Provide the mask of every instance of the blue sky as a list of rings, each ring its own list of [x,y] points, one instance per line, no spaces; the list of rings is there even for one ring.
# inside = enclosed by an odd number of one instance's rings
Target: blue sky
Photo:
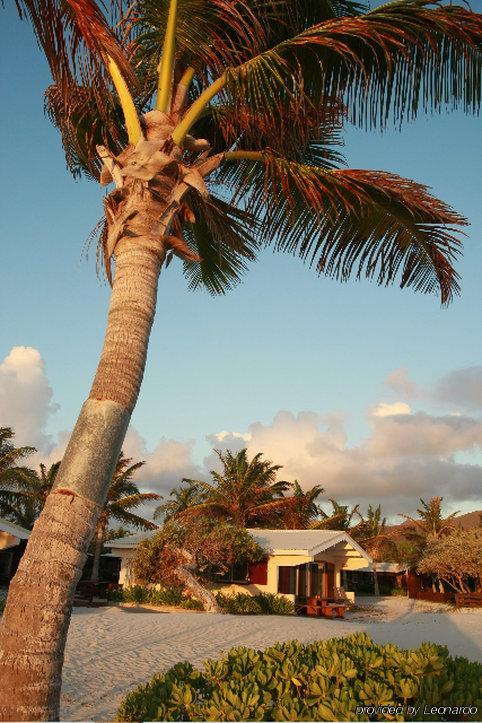
[[[437,299],[394,288],[383,289],[367,282],[341,285],[315,275],[294,258],[263,253],[239,287],[224,298],[188,292],[178,264],[173,263],[161,278],[157,317],[152,335],[144,384],[132,422],[150,451],[163,436],[184,443],[193,440],[192,463],[199,466],[212,447],[205,437],[225,430],[245,433],[255,421],[269,426],[280,409],[295,415],[306,410],[321,415],[343,413],[348,445],[360,445],[371,433],[369,410],[381,402],[401,401],[383,382],[394,370],[405,368],[410,379],[422,389],[430,390],[438,379],[456,370],[482,365],[480,325],[482,250],[482,118],[453,113],[440,116],[422,117],[399,132],[371,133],[348,129],[345,152],[350,167],[389,170],[425,183],[471,221],[459,270],[462,276],[462,294],[449,309],[441,309]],[[43,114],[43,91],[49,82],[48,70],[27,23],[18,22],[11,4],[2,13],[0,35],[2,115],[0,140],[2,162],[0,300],[0,363],[16,345],[35,348],[45,363],[44,373],[58,408],[44,417],[44,430],[55,444],[57,432],[71,428],[90,386],[101,345],[109,291],[95,276],[95,248],[87,259],[82,255],[83,243],[100,216],[102,193],[93,181],[74,181],[66,170],[59,135]],[[408,401],[412,411],[434,414],[460,412],[459,408],[437,407],[428,392]],[[480,442],[454,453],[456,459],[477,461]],[[7,423],[9,409],[0,410],[0,422]],[[481,13],[482,0],[471,5]]]

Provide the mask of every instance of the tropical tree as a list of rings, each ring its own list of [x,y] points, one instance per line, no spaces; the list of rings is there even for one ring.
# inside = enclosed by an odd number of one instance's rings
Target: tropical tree
[[[430,536],[417,567],[418,572],[431,574],[435,574],[438,578],[460,593],[482,590],[482,530],[476,528],[471,530],[454,529],[447,535],[440,537]]]
[[[320,485],[315,485],[305,491],[296,479],[291,486],[291,493],[289,498],[293,504],[281,511],[280,520],[282,527],[292,529],[305,529],[311,526],[312,522],[317,519],[320,512],[320,508],[316,503],[318,497],[324,493],[324,488]]]
[[[18,476],[9,487],[0,490],[0,496],[4,501],[5,516],[15,523],[27,529],[32,529],[35,522],[42,510],[48,495],[53,487],[58,470],[60,466],[60,460],[47,467],[44,463],[40,463],[38,471],[28,469]]]
[[[381,504],[376,507],[369,504],[366,517],[360,515],[361,519],[359,523],[352,529],[350,533],[367,551],[372,558],[372,566],[375,597],[380,595],[377,570],[377,563],[384,559],[384,554],[388,548],[395,548],[395,543],[387,530],[386,522],[386,518],[382,518]]]
[[[134,9],[119,1],[107,6],[108,21],[94,0],[16,0],[20,13],[30,19],[54,79],[46,94],[46,110],[61,133],[69,169],[115,186],[104,198],[105,217],[100,225],[100,247],[112,293],[104,345],[91,390],[72,434],[56,480],[12,584],[3,619],[0,644],[0,715],[9,719],[57,717],[63,653],[74,591],[115,467],[142,379],[161,268],[179,255],[190,288],[204,287],[217,294],[235,285],[259,249],[266,246],[301,257],[320,274],[341,280],[366,277],[384,285],[396,282],[424,293],[437,292],[445,305],[459,289],[454,262],[461,243],[455,231],[465,220],[421,185],[387,172],[343,169],[336,147],[345,121],[378,128],[412,119],[418,112],[457,107],[476,113],[481,101],[481,16],[459,6],[431,4],[425,0],[402,0],[368,11],[355,1],[256,0],[139,0]]]
[[[453,513],[444,518],[442,507],[443,497],[437,496],[432,498],[427,502],[420,498],[422,506],[418,511],[419,519],[404,514],[400,514],[410,523],[404,533],[405,537],[416,544],[421,552],[427,543],[428,538],[439,538],[447,534],[454,529],[453,518],[459,514],[459,510]]]
[[[11,427],[0,427],[0,516],[5,517],[18,524],[22,523],[15,518],[15,503],[17,499],[17,489],[24,485],[28,485],[34,475],[33,470],[19,463],[37,450],[33,447],[29,446],[17,447],[13,444],[15,433]]]
[[[126,458],[121,451],[108,491],[107,497],[97,523],[94,538],[94,553],[91,580],[98,580],[100,560],[103,546],[106,541],[113,538],[109,535],[108,525],[112,519],[140,530],[149,530],[156,529],[157,525],[151,521],[131,511],[149,502],[161,499],[159,494],[153,493],[141,493],[132,479],[133,474],[146,463],[142,461],[132,464],[132,458]]]
[[[153,519],[162,519],[165,523],[176,517],[181,513],[202,501],[202,495],[195,481],[191,480],[184,480],[184,484],[172,490],[169,495],[172,499],[162,503],[154,510]]]
[[[331,511],[327,512],[319,507],[320,520],[315,520],[310,526],[314,529],[321,529],[342,530],[346,531],[351,527],[354,516],[360,517],[358,504],[351,508],[347,505],[342,505],[333,499],[328,499],[332,507]]]
[[[214,566],[222,572],[227,570],[230,564],[257,561],[263,556],[263,551],[246,530],[232,525],[227,522],[201,516],[172,519],[152,538],[143,542],[139,545],[130,569],[139,582],[158,583],[168,586],[181,584],[189,590],[193,596],[203,602],[206,612],[215,613],[221,611],[214,595],[207,585],[208,573]]]
[[[227,520],[236,527],[241,528],[252,526],[261,526],[272,523],[277,523],[279,516],[292,505],[292,500],[282,495],[291,486],[287,481],[276,481],[276,475],[281,466],[272,464],[270,460],[262,460],[263,454],[258,452],[250,461],[246,447],[236,453],[215,450],[222,466],[222,472],[211,470],[212,483],[198,480],[182,480],[197,489],[200,496],[198,503],[190,506],[179,516],[183,517],[202,516]]]

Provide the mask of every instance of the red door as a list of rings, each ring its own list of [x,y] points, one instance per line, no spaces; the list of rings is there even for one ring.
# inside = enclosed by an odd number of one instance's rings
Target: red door
[[[330,598],[334,598],[335,572],[335,564],[326,562],[325,564],[324,581],[324,589],[326,597]]]

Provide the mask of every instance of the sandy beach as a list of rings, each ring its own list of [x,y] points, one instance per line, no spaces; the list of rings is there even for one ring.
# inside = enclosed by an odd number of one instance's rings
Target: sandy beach
[[[402,598],[359,598],[361,610],[348,614],[345,620],[335,620],[294,617],[211,615],[186,611],[166,612],[136,607],[75,608],[67,642],[62,693],[61,720],[112,720],[122,698],[129,690],[146,681],[156,672],[165,670],[178,661],[189,660],[194,664],[201,664],[205,658],[219,656],[223,651],[235,646],[266,647],[278,641],[297,639],[304,642],[341,636],[364,630],[377,642],[391,642],[406,648],[417,646],[424,640],[446,645],[453,656],[462,655],[470,659],[482,661],[482,610],[453,610],[445,606],[418,602]]]

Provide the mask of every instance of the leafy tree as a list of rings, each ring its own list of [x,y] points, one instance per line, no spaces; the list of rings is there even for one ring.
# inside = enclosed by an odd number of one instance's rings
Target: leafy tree
[[[439,538],[448,534],[453,528],[453,520],[459,512],[452,513],[445,518],[443,515],[442,507],[443,497],[437,496],[432,498],[426,503],[422,498],[420,501],[422,505],[420,509],[417,509],[419,519],[403,514],[400,515],[410,523],[404,531],[404,536],[415,547],[415,559],[420,560],[428,540],[432,538]]]
[[[305,491],[301,486],[296,479],[293,484],[289,498],[293,504],[280,512],[280,522],[282,527],[292,529],[305,529],[311,526],[312,522],[317,519],[320,511],[319,507],[316,503],[317,498],[324,493],[324,488],[320,485],[315,485],[311,488]]]
[[[42,510],[48,495],[53,487],[58,470],[61,462],[55,462],[48,469],[45,464],[40,463],[39,471],[29,470],[18,476],[11,488],[0,492],[0,495],[4,494],[5,503],[7,507],[7,517],[14,522],[27,529],[32,529],[35,522]]]
[[[94,539],[94,555],[91,579],[98,580],[100,559],[104,543],[113,538],[108,529],[109,522],[113,520],[141,530],[147,530],[156,529],[157,525],[145,518],[136,514],[132,510],[136,509],[148,502],[160,499],[159,495],[155,493],[141,493],[132,479],[133,474],[146,463],[142,461],[132,464],[132,458],[126,458],[121,451],[107,494],[107,498],[97,523]]]
[[[183,517],[201,515],[226,520],[237,527],[261,526],[277,522],[279,515],[292,506],[292,500],[282,495],[291,486],[286,481],[276,481],[276,475],[281,466],[262,459],[262,453],[258,453],[249,461],[246,447],[236,453],[215,450],[223,467],[221,473],[211,470],[212,483],[198,480],[183,480],[195,488],[200,496],[200,501],[189,507],[182,513]]]
[[[468,530],[460,529],[454,529],[448,534],[442,537],[430,536],[427,540],[422,556],[417,567],[418,572],[423,573],[433,574],[459,592],[481,591],[482,587],[482,530],[477,528]]]
[[[95,0],[16,0],[21,14],[30,18],[39,44],[45,53],[53,79],[45,98],[48,115],[60,130],[69,168],[115,186],[104,198],[105,217],[100,224],[100,249],[113,289],[104,345],[95,379],[70,440],[55,482],[10,589],[1,630],[0,694],[3,718],[56,718],[58,711],[62,660],[73,594],[117,461],[142,380],[161,267],[179,255],[189,287],[221,293],[235,285],[260,249],[270,244],[275,250],[299,256],[320,274],[342,280],[365,277],[383,285],[397,282],[422,293],[437,293],[446,304],[460,288],[454,264],[460,245],[457,228],[466,221],[421,185],[387,172],[344,169],[336,147],[346,121],[377,128],[411,119],[419,112],[456,107],[477,113],[481,99],[482,17],[462,7],[431,4],[425,0],[400,0],[369,11],[355,1],[256,0],[140,0],[133,11],[122,2],[106,4],[107,18]],[[57,641],[46,650],[42,645],[45,640]]]
[[[329,500],[332,506],[331,512],[327,512],[321,508],[319,510],[319,514],[321,515],[321,519],[313,522],[311,526],[314,529],[321,529],[342,530],[346,531],[351,527],[354,516],[359,514],[359,505],[355,505],[351,510],[349,506],[340,504],[334,499]]]
[[[162,519],[165,523],[176,517],[181,513],[202,501],[202,495],[196,482],[192,480],[183,480],[184,484],[172,490],[169,495],[174,499],[164,502],[155,508],[153,519]]]
[[[168,523],[152,538],[141,543],[132,564],[132,572],[140,582],[168,585],[183,584],[193,595],[204,603],[207,612],[220,612],[220,608],[214,595],[205,585],[207,573],[213,566],[226,571],[229,565],[242,562],[253,562],[259,560],[263,554],[261,549],[245,529],[235,527],[227,522],[200,517],[174,520]]]
[[[361,521],[350,532],[354,539],[358,541],[367,551],[372,558],[372,565],[374,584],[374,592],[377,597],[380,593],[379,588],[377,570],[377,563],[386,558],[387,549],[393,548],[395,544],[392,539],[386,528],[386,518],[382,518],[381,504],[374,508],[371,504],[368,507],[366,518],[360,515]]]
[[[16,504],[19,499],[18,494],[18,489],[22,487],[30,484],[34,473],[32,469],[20,464],[24,459],[36,451],[34,447],[29,446],[17,447],[13,444],[15,434],[11,427],[0,427],[0,516],[3,516],[16,523],[21,524],[20,519],[16,517]]]

